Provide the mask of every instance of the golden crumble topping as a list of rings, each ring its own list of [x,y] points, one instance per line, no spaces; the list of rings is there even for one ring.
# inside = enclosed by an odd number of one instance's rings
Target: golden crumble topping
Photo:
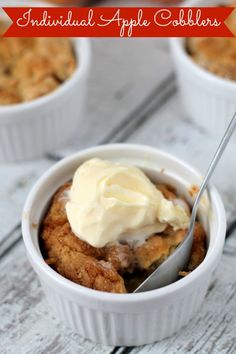
[[[171,254],[184,238],[186,234],[186,230],[181,230],[175,231],[169,226],[163,233],[151,235],[147,240],[140,244],[132,245],[125,243],[114,243],[101,248],[96,248],[90,245],[73,234],[67,218],[65,207],[68,197],[68,193],[71,183],[67,183],[57,191],[52,200],[42,224],[42,228],[40,238],[41,248],[45,261],[56,271],[67,278],[79,284],[93,289],[116,293],[122,293],[131,292],[161,263]],[[195,229],[194,240],[190,261],[188,267],[179,276],[184,276],[194,269],[203,261],[206,251],[206,235],[202,226],[197,221]],[[156,187],[162,192],[164,196],[170,200],[176,199],[177,197],[173,188],[169,186],[160,184]]]
[[[196,63],[210,72],[226,79],[232,80],[236,80],[236,38],[187,38],[186,41],[186,47],[189,54]],[[236,9],[227,20],[226,23],[231,30],[236,36]],[[232,1],[229,6],[236,7],[236,2]]]
[[[56,89],[73,74],[76,66],[76,59],[71,40],[67,38],[10,38],[0,37],[0,105],[4,105],[24,102],[32,100],[50,93]],[[4,33],[4,24],[0,22],[0,33]]]

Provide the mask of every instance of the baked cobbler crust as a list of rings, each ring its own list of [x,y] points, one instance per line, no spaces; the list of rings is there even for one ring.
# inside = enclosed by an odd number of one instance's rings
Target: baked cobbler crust
[[[40,236],[42,252],[46,262],[55,270],[62,275],[74,282],[93,289],[116,293],[125,293],[132,290],[162,262],[168,257],[171,253],[181,242],[186,234],[186,230],[173,231],[172,227],[168,227],[163,233],[156,235],[151,235],[144,243],[135,245],[123,244],[119,243],[108,245],[102,248],[96,248],[81,240],[73,234],[68,221],[65,209],[65,205],[67,200],[67,193],[72,183],[65,183],[57,192],[54,196],[42,225],[42,231]],[[203,261],[206,251],[206,235],[201,225],[196,223],[191,259],[187,268],[182,275],[186,275],[190,271],[194,269]],[[165,197],[169,199],[175,199],[176,195],[173,188],[163,185],[158,185],[158,189],[161,190]]]
[[[194,61],[202,67],[214,74],[224,78],[232,80],[236,80],[236,38],[187,38],[186,43],[187,51]],[[236,35],[236,15],[234,12],[227,20],[227,24],[233,33]],[[234,7],[235,7],[235,1],[228,5]]]
[[[72,75],[76,67],[76,60],[71,40],[67,38],[6,38],[0,36],[0,105],[4,105],[24,102],[32,100],[45,95],[55,90],[66,80]],[[0,22],[0,33],[4,32],[5,24]]]

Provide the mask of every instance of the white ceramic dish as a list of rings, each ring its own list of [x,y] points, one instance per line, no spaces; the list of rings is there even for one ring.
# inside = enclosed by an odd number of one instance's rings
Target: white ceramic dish
[[[78,135],[83,123],[83,112],[86,92],[87,80],[90,69],[90,64],[91,56],[89,40],[85,38],[74,38],[73,42],[78,65],[75,71],[71,77],[57,89],[51,93],[31,101],[12,105],[0,106],[0,161],[17,161],[39,157],[66,144],[77,134]],[[50,6],[44,2],[30,1],[21,1],[21,4],[17,1],[1,0],[1,6]]]
[[[170,40],[172,53],[183,103],[187,114],[200,126],[204,128],[206,131],[215,136],[220,137],[226,128],[233,114],[236,110],[236,82],[225,79],[215,75],[209,72],[194,62],[191,57],[187,54],[185,47],[185,39],[181,38],[171,38]],[[205,6],[216,6],[223,3],[229,3],[229,0],[191,0],[186,2],[183,6],[192,7]]]
[[[112,294],[89,289],[74,283],[61,276],[46,264],[40,252],[38,238],[38,229],[43,215],[50,199],[59,186],[71,179],[76,168],[84,161],[93,157],[97,157],[124,162],[155,171],[166,181],[177,187],[189,201],[191,201],[188,190],[192,186],[200,183],[201,175],[186,163],[162,151],[140,145],[116,144],[96,147],[79,152],[61,161],[47,171],[39,180],[30,193],[24,207],[22,222],[23,238],[29,259],[40,280],[51,306],[62,320],[73,328],[82,336],[96,342],[113,345],[140,345],[153,342],[170,336],[188,323],[188,322],[199,309],[208,288],[212,274],[218,263],[221,255],[224,242],[226,226],[225,212],[220,196],[214,187],[209,188],[209,198],[211,205],[210,217],[203,219],[208,230],[208,250],[205,259],[201,265],[188,276],[164,288],[144,293],[130,294]]]

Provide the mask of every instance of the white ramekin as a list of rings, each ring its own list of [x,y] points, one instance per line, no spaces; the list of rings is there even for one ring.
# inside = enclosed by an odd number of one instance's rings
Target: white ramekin
[[[193,61],[191,57],[187,53],[185,47],[185,39],[181,38],[171,38],[170,40],[173,59],[176,71],[182,99],[184,107],[188,116],[194,120],[198,125],[202,127],[208,132],[214,136],[218,137],[222,135],[228,124],[233,114],[236,110],[236,82],[225,79],[211,73],[206,70]],[[230,3],[226,0],[191,0],[186,2],[183,6],[191,7],[206,6],[216,6],[223,3]]]
[[[78,65],[75,71],[69,79],[53,92],[32,101],[16,104],[4,106],[0,106],[0,161],[10,162],[39,157],[68,143],[79,131],[82,126],[84,116],[83,112],[91,57],[89,40],[86,38],[74,38],[73,42]],[[18,1],[1,0],[1,6],[50,6],[44,2],[30,1],[21,1],[20,5]]]
[[[93,341],[105,344],[128,346],[150,343],[170,336],[184,326],[199,309],[207,290],[213,272],[220,259],[224,242],[226,226],[225,211],[220,197],[214,186],[209,189],[209,198],[211,205],[210,217],[206,219],[208,231],[208,252],[202,264],[188,276],[170,285],[160,289],[144,293],[130,294],[112,294],[89,289],[72,282],[63,277],[47,265],[43,259],[39,249],[38,232],[41,220],[50,199],[59,186],[71,179],[76,168],[84,161],[93,157],[97,157],[124,162],[155,171],[167,182],[171,183],[184,193],[185,197],[190,201],[189,188],[193,185],[199,184],[202,176],[194,169],[184,162],[162,151],[141,145],[115,144],[96,147],[79,152],[61,161],[48,170],[39,180],[30,193],[24,207],[22,222],[23,238],[29,259],[40,280],[44,290],[52,307],[61,319],[77,331],[80,335]]]

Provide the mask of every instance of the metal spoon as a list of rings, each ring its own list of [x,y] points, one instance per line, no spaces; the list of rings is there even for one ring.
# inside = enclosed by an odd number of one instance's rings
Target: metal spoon
[[[227,145],[233,133],[236,126],[236,113],[235,113],[222,139],[210,164],[207,171],[193,205],[192,212],[190,220],[190,225],[187,234],[185,238],[182,242],[170,256],[142,283],[134,290],[134,293],[147,291],[156,289],[167,285],[174,282],[178,279],[179,275],[179,271],[183,270],[188,263],[192,246],[193,241],[194,229],[199,203],[203,194],[219,160]]]

